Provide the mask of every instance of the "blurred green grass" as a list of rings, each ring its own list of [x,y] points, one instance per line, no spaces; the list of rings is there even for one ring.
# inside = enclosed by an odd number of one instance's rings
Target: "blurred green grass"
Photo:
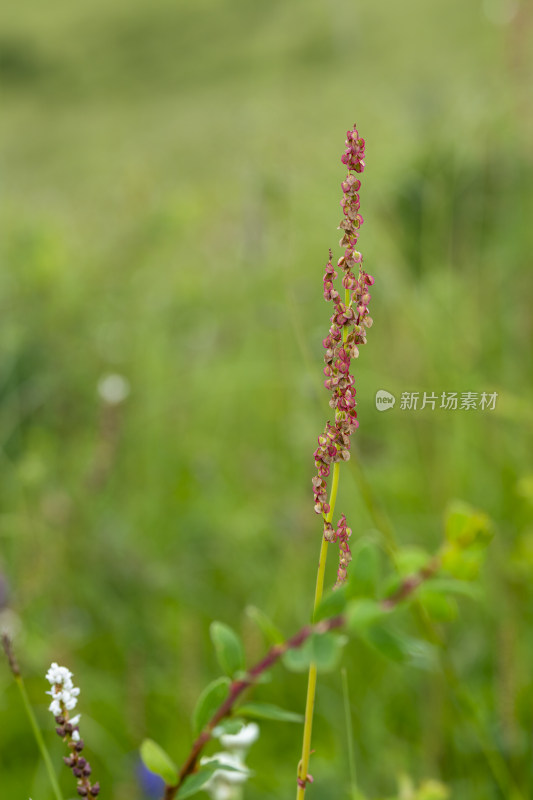
[[[533,565],[531,506],[532,341],[530,255],[533,250],[530,80],[531,14],[525,4],[506,26],[491,22],[496,3],[434,3],[270,2],[77,2],[25,0],[1,9],[0,80],[4,102],[0,138],[0,298],[1,570],[10,584],[9,602],[22,623],[16,646],[58,765],[62,746],[54,738],[44,701],[44,673],[52,659],[71,666],[82,689],[81,710],[92,764],[109,798],[140,798],[134,774],[137,744],[150,734],[180,758],[190,741],[188,717],[201,688],[217,671],[208,637],[208,622],[217,617],[243,631],[251,658],[262,653],[262,644],[242,613],[247,602],[265,608],[289,634],[309,613],[320,534],[311,501],[312,452],[329,410],[321,387],[321,343],[329,316],[320,292],[323,267],[337,234],[344,131],[356,120],[368,146],[362,194],[365,223],[360,241],[368,271],[376,277],[371,309],[375,322],[357,365],[360,428],[356,436],[356,464],[343,470],[339,502],[357,536],[375,537],[386,551],[383,529],[390,525],[398,544],[438,548],[446,502],[458,496],[491,513],[498,531],[483,578],[484,601],[444,627],[446,648],[475,710],[465,711],[445,675],[392,667],[354,644],[346,653],[360,786],[371,797],[392,795],[399,772],[445,780],[455,800],[506,797],[489,768],[491,753],[501,753],[524,798],[531,794],[532,648],[529,632]],[[0,672],[0,772],[6,797],[51,797],[6,669]],[[322,798],[339,797],[348,787],[340,676],[321,681],[315,730],[314,793]],[[250,763],[258,774],[247,790],[251,799],[291,792],[300,744],[294,729],[266,723]],[[495,412],[375,411],[375,391],[498,391]],[[257,694],[295,710],[304,706],[304,681],[281,673]],[[110,417],[97,394],[98,381],[109,372],[126,376],[132,394]]]

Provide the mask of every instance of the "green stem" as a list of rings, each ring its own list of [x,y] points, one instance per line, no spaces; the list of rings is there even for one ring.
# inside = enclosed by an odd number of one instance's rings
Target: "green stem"
[[[316,690],[317,672],[316,664],[312,662],[309,668],[307,693],[301,759],[298,769],[298,778],[303,783],[298,783],[297,792],[297,800],[303,800],[305,794],[306,780],[308,773],[310,756],[312,728]],[[323,595],[324,580],[328,545],[328,541],[322,537],[319,559],[312,618],[314,620],[319,605]],[[332,481],[329,504],[330,509],[324,520],[330,523],[334,513],[338,489],[340,463],[336,462],[333,467]]]
[[[63,798],[54,769],[51,759],[40,730],[32,707],[29,700],[21,675],[13,675],[20,692],[25,710],[41,755],[43,759],[56,800],[63,800]]]
[[[345,666],[341,671],[346,730],[346,737],[348,753],[348,764],[349,770],[351,795],[353,800],[357,800],[360,796],[357,786],[356,768],[353,750],[353,735],[351,719],[347,673]]]

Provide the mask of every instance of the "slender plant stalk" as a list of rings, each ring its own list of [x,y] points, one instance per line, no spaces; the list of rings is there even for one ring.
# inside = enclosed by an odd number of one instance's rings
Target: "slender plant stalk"
[[[11,640],[7,634],[2,634],[2,644],[13,676],[21,696],[23,705],[44,763],[56,800],[63,800],[63,796],[54,769],[52,761],[38,725],[33,709],[29,700],[16,658],[15,657]]]
[[[314,454],[317,474],[313,479],[316,513],[321,513],[324,521],[313,610],[313,620],[323,593],[324,580],[328,542],[338,542],[340,553],[336,587],[345,580],[351,555],[348,542],[351,531],[346,525],[346,517],[342,515],[335,531],[332,524],[338,488],[340,462],[350,458],[350,436],[358,427],[355,396],[354,379],[350,372],[350,361],[358,356],[358,345],[367,343],[365,329],[372,325],[372,319],[368,314],[368,305],[371,298],[368,289],[375,281],[362,267],[362,255],[355,248],[363,218],[359,212],[360,206],[359,191],[361,183],[357,176],[364,171],[365,144],[355,127],[347,132],[346,149],[340,161],[348,167],[348,174],[342,184],[343,198],[341,202],[344,216],[338,228],[344,232],[339,245],[345,248],[344,255],[337,261],[337,268],[343,271],[344,303],[334,283],[338,276],[332,261],[333,255],[331,249],[323,280],[324,300],[333,302],[333,313],[330,319],[331,326],[328,335],[322,342],[325,349],[324,387],[331,392],[330,407],[335,409],[334,425],[328,421],[323,435],[318,437],[319,446]],[[301,760],[297,772],[297,800],[304,800],[306,783],[313,780],[308,773],[317,676],[316,664],[311,662],[309,670]],[[329,476],[332,462],[333,470],[329,501],[326,503],[327,492],[325,478]],[[357,266],[359,271],[357,278],[353,271]]]
[[[349,691],[347,674],[347,670],[344,666],[341,671],[346,730],[346,738],[348,754],[348,762],[350,781],[350,789],[352,800],[359,800],[360,796],[357,786],[356,768],[353,750],[353,735],[350,710]]]
[[[15,676],[15,680],[20,692],[25,710],[28,718],[37,744],[46,768],[48,775],[56,800],[63,800],[63,798],[50,755],[46,746],[40,730],[32,707],[29,700],[22,677],[20,676]]]
[[[315,663],[311,663],[309,669],[302,748],[302,755],[298,770],[297,800],[302,800],[305,795],[306,778],[308,773],[311,745],[311,740],[317,677],[317,668]],[[319,605],[323,595],[324,581],[328,547],[329,542],[322,536],[319,559],[312,618],[314,620]],[[326,522],[331,522],[334,513],[339,481],[340,464],[336,462],[333,467],[332,482],[330,496],[330,510],[324,518]]]

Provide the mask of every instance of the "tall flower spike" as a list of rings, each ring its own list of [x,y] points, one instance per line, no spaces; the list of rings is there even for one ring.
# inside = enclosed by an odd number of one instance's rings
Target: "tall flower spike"
[[[323,280],[325,301],[333,302],[329,333],[323,341],[325,387],[331,394],[329,405],[334,411],[334,422],[328,421],[324,431],[318,438],[318,446],[314,454],[317,473],[313,478],[314,511],[324,517],[324,538],[331,542],[338,541],[340,549],[340,562],[336,586],[345,581],[350,555],[348,540],[351,533],[343,514],[336,531],[331,527],[327,482],[332,464],[350,459],[351,436],[359,424],[357,417],[354,378],[350,371],[351,361],[359,356],[359,346],[366,343],[366,330],[373,324],[368,312],[370,298],[369,288],[375,280],[363,268],[363,257],[356,247],[363,218],[360,212],[360,181],[357,176],[364,171],[365,143],[355,127],[347,133],[346,148],[340,160],[348,169],[348,173],[341,185],[343,196],[341,202],[343,217],[338,228],[342,231],[340,246],[345,250],[334,268],[331,249]],[[343,299],[335,284],[338,269],[342,274]]]
[[[90,764],[81,754],[84,747],[84,743],[80,736],[79,729],[80,714],[71,717],[69,712],[75,709],[80,691],[72,682],[73,673],[65,667],[61,666],[54,662],[47,672],[46,677],[51,687],[46,693],[52,697],[49,709],[54,716],[57,727],[56,732],[68,746],[70,754],[63,759],[66,765],[72,769],[73,774],[77,781],[77,791],[79,796],[92,800],[97,797],[100,791],[99,782],[92,784],[90,778],[92,770]]]

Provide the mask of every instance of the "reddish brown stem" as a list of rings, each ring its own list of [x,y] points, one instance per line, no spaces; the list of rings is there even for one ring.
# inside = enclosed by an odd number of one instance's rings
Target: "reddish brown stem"
[[[440,567],[441,563],[439,557],[434,557],[428,564],[423,567],[416,573],[404,579],[396,591],[391,595],[382,601],[381,606],[386,610],[391,610],[401,602],[405,600],[425,581],[434,576]]]

